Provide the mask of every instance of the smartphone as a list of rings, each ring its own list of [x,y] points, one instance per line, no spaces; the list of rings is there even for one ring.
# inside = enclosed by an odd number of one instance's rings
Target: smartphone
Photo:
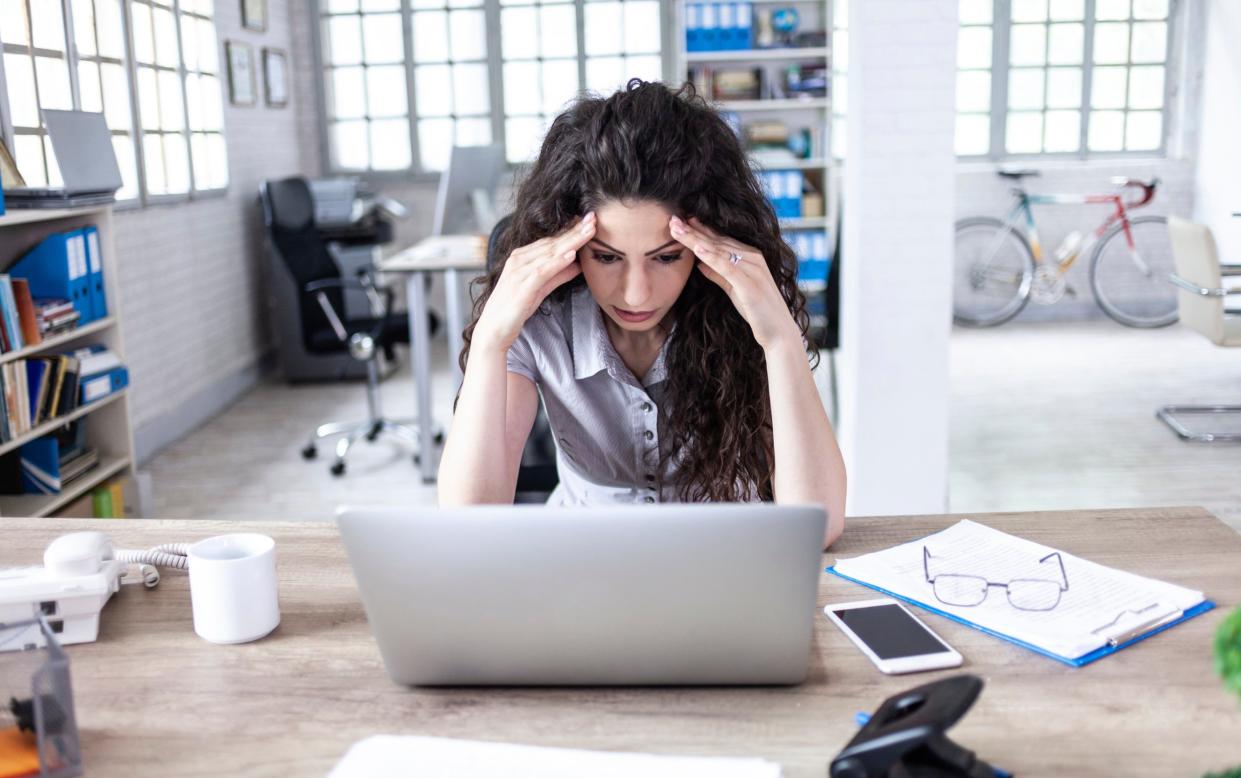
[[[881,671],[887,674],[900,674],[955,667],[963,664],[962,656],[920,621],[900,603],[890,597],[863,601],[826,605],[823,611]]]

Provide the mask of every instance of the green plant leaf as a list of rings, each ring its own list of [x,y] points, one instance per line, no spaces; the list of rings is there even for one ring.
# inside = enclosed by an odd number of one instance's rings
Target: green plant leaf
[[[1241,697],[1241,607],[1238,607],[1221,622],[1216,632],[1214,644],[1215,662],[1216,671],[1224,681],[1225,688]]]

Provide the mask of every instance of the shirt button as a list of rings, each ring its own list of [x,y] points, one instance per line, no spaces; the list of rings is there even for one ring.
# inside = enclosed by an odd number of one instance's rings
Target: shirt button
[[[654,439],[655,434],[652,430],[647,430],[644,434],[645,439],[649,441]]]
[[[643,498],[644,503],[651,504],[655,503],[655,497],[648,495]]]
[[[645,479],[648,483],[652,483],[656,480],[654,474],[649,473],[645,475]]]
[[[640,407],[643,412],[649,413],[653,407],[651,403],[647,402],[643,402]]]

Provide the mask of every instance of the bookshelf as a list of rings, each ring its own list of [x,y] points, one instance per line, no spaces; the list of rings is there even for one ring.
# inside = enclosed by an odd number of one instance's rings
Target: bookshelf
[[[91,322],[70,332],[46,339],[39,344],[0,355],[0,364],[56,353],[93,343],[102,343],[125,360],[121,328],[122,318],[112,209],[110,205],[76,209],[11,209],[0,217],[0,272],[4,272],[46,235],[94,225],[99,229],[99,242],[109,314],[106,318]],[[86,432],[87,445],[99,451],[99,464],[56,495],[0,495],[0,517],[40,517],[53,515],[109,479],[134,476],[134,442],[128,390],[122,390],[90,403],[79,406],[70,413],[44,423],[17,437],[0,445],[0,456],[73,420],[89,417]]]
[[[791,132],[811,128],[810,157],[796,158],[790,153],[755,152],[750,161],[757,171],[800,171],[807,183],[821,194],[822,207],[795,217],[782,217],[779,222],[787,240],[794,244],[808,236],[820,236],[825,240],[828,258],[835,240],[834,233],[840,201],[840,170],[831,153],[832,104],[831,77],[833,3],[845,0],[750,0],[754,32],[749,49],[689,51],[687,45],[688,3],[676,3],[674,38],[676,42],[675,76],[692,80],[690,69],[712,69],[712,74],[697,81],[718,86],[720,69],[762,69],[762,89],[759,99],[713,99],[718,110],[734,113],[742,128],[757,122],[773,120],[783,122]],[[760,39],[759,26],[775,9],[793,7],[800,17],[798,31],[824,31],[824,45],[794,47]],[[781,78],[789,68],[804,64],[821,64],[829,81],[826,96],[789,96]],[[811,300],[812,329],[826,327],[825,277],[817,277],[817,264],[815,278],[799,279],[799,284]]]

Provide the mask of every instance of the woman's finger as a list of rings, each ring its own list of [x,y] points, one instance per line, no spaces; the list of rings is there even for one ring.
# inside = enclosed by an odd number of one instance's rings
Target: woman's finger
[[[723,276],[728,277],[730,270],[719,262],[719,253],[714,250],[715,240],[704,233],[690,226],[676,217],[673,217],[670,223],[670,231],[674,239],[689,248],[700,259],[712,266],[715,271]]]
[[[690,226],[703,232],[708,236],[712,238],[718,243],[742,254],[762,254],[756,248],[748,245],[734,238],[722,234],[705,224],[697,217],[690,217],[689,222]]]
[[[551,252],[557,256],[570,249],[575,251],[595,236],[596,219],[593,211],[582,218],[577,220],[571,227],[561,232],[551,244]]]
[[[562,269],[545,282],[539,291],[539,299],[543,300],[553,291],[574,278],[581,273],[581,264],[575,261],[574,263]]]

